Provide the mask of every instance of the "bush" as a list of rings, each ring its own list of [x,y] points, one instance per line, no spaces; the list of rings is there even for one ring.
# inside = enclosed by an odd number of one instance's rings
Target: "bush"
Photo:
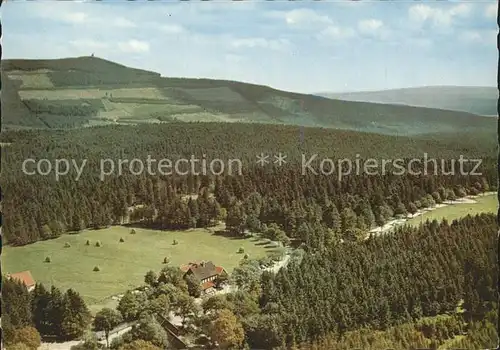
[[[122,238],[120,238],[119,242],[122,243],[124,242],[124,239]]]
[[[172,245],[177,245],[178,243],[178,241],[174,239],[172,243]]]
[[[85,245],[89,246],[90,244],[90,240],[87,240]]]
[[[412,214],[415,214],[418,210],[417,206],[412,202],[410,202],[408,206],[408,212]]]
[[[93,269],[94,272],[99,272],[100,271],[100,267],[99,266],[95,266]]]
[[[118,349],[120,350],[160,350],[162,349],[151,342],[140,339],[138,339],[123,345],[123,346]]]
[[[248,259],[249,258],[249,254],[245,254],[244,257],[244,259]]]
[[[51,258],[48,256],[47,256],[44,261],[46,262],[44,263],[50,263],[51,262]]]
[[[13,333],[11,342],[13,345],[8,347],[8,349],[37,349],[41,344],[41,338],[39,333],[36,328],[29,326],[18,329],[15,329]]]
[[[98,240],[95,244],[96,247],[101,247],[101,242],[99,241]]]
[[[243,247],[240,247],[238,251],[239,254],[243,254],[245,251]]]
[[[135,228],[134,230],[133,228],[130,232],[130,234],[136,234]]]
[[[67,242],[66,242],[64,246],[66,248],[70,248],[71,246],[71,244]]]
[[[171,260],[167,257],[166,256],[163,260],[163,264],[168,264],[170,261]]]
[[[454,191],[452,190],[447,190],[446,192],[446,196],[448,200],[452,200],[452,201],[457,199]]]
[[[29,346],[23,343],[16,343],[12,345],[9,345],[9,349],[12,350],[33,350]]]

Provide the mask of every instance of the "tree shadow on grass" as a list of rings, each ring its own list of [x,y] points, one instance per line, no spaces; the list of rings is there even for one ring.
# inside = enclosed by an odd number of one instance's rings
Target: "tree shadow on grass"
[[[248,237],[240,236],[235,236],[234,234],[227,230],[217,230],[213,232],[214,235],[223,237],[234,240],[243,240],[248,239]]]
[[[132,223],[123,224],[122,227],[133,228],[149,229],[154,230],[163,230],[163,228],[158,224],[142,222],[136,222]]]
[[[270,249],[267,251],[270,253],[274,253],[278,254],[279,252],[279,254],[283,253],[283,248],[279,247],[278,247],[272,246],[274,247],[266,247],[266,249]]]
[[[282,248],[274,244],[268,244],[263,247],[266,249],[282,249]]]

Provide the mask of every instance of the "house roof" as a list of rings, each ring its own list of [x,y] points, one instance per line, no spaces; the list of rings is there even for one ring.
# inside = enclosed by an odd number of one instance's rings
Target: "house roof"
[[[215,283],[211,281],[208,281],[201,284],[201,286],[203,291],[207,290],[207,289],[215,287]]]
[[[187,265],[181,266],[181,270],[186,273],[190,271],[197,279],[202,280],[220,274],[224,271],[223,267],[216,266],[210,261],[206,262],[200,262],[190,263]]]
[[[220,274],[224,272],[225,271],[223,267],[219,266],[216,266],[216,270],[217,274]]]
[[[28,287],[36,286],[35,285],[36,283],[30,271],[23,271],[17,273],[11,274],[8,276],[12,279],[17,280],[21,282]]]

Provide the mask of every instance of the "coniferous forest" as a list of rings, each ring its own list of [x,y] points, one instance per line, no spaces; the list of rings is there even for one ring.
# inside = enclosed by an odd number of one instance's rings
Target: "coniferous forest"
[[[294,249],[289,265],[276,273],[256,273],[256,261],[247,258],[236,271],[238,292],[205,299],[199,311],[192,301],[193,287],[174,271],[167,267],[159,273],[144,271],[149,290],[141,299],[130,294],[117,310],[104,310],[92,322],[99,329],[98,319],[137,321],[149,325],[148,331],[138,326],[110,346],[117,349],[154,349],[168,346],[151,315],[158,313],[158,308],[173,310],[195,329],[211,335],[224,348],[328,350],[333,349],[434,349],[447,344],[459,349],[476,349],[496,346],[497,260],[497,222],[493,214],[470,215],[455,221],[427,221],[418,227],[402,226],[385,235],[371,236],[368,231],[391,220],[446,201],[497,189],[496,162],[490,149],[474,141],[462,140],[460,150],[454,145],[457,140],[448,135],[412,139],[334,130],[306,129],[304,142],[300,141],[295,127],[173,123],[159,126],[111,127],[53,131],[15,131],[1,134],[4,170],[1,174],[4,218],[3,235],[7,244],[17,246],[55,238],[67,233],[128,223],[159,229],[180,229],[208,227],[224,222],[229,233],[238,238],[255,231]],[[2,284],[2,308],[6,341],[14,346],[27,334],[37,344],[41,336],[65,340],[80,338],[92,321],[84,301],[77,292],[38,285],[30,294],[19,284],[6,280]],[[303,174],[301,154],[315,154],[333,159],[348,157],[401,159],[405,165],[413,158],[422,159],[424,152],[437,159],[444,159],[446,171],[455,170],[455,175],[439,173],[419,174],[353,174],[337,177],[341,169],[333,169],[329,175]],[[240,159],[244,165],[241,175],[171,175],[135,174],[126,168],[121,176],[111,175],[99,180],[100,159],[188,158],[193,154],[212,159]],[[86,168],[75,181],[75,170],[56,180],[52,174],[28,176],[22,173],[22,161],[28,158],[87,160]],[[481,158],[480,175],[460,174],[452,160],[461,156],[471,159]],[[264,150],[269,154],[286,153],[286,166],[259,166],[254,160]],[[217,326],[230,324],[231,333],[216,333]],[[98,349],[90,341],[78,349]],[[472,164],[466,165],[464,170],[472,171]],[[414,171],[422,166],[412,164]]]
[[[225,211],[231,226],[242,229],[243,222],[251,227],[276,222],[293,238],[317,241],[327,239],[320,236],[307,238],[307,226],[320,224],[351,238],[367,228],[382,224],[395,215],[402,215],[446,200],[496,189],[495,161],[488,146],[472,143],[463,146],[462,152],[455,150],[457,139],[435,138],[412,139],[334,130],[307,129],[305,143],[299,143],[295,127],[267,126],[265,134],[256,125],[190,124],[181,123],[157,126],[111,127],[52,132],[40,131],[9,132],[2,134],[2,142],[11,144],[3,149],[3,171],[1,177],[5,190],[5,214],[4,237],[10,245],[21,245],[56,237],[65,232],[121,224],[124,220],[141,221],[164,228],[206,227],[221,218],[221,208]],[[200,158],[204,155],[208,161],[217,158],[224,160],[239,159],[242,163],[241,174],[203,175],[202,170],[195,170],[201,175],[160,175],[154,164],[151,172],[134,173],[125,165],[120,177],[118,166],[100,181],[101,160],[138,159],[145,164],[148,157],[156,160],[186,158],[193,156]],[[389,171],[373,175],[353,173],[339,178],[337,168],[329,175],[317,175],[318,161],[304,173],[300,157],[316,155],[321,159],[355,158],[384,160],[401,159],[408,163],[412,157],[422,159],[426,153],[438,163],[429,163],[428,175],[394,175]],[[23,160],[51,159],[53,168],[57,159],[69,159],[69,173],[56,180],[53,172],[46,175],[27,175],[22,172]],[[270,154],[287,154],[287,164],[279,168],[272,163],[264,168],[255,163],[256,157],[263,149]],[[468,159],[483,159],[477,170],[473,162],[463,164],[466,174],[461,175],[459,163],[452,164],[451,159],[458,159],[460,155]],[[84,171],[78,175],[71,161],[79,166],[86,160]],[[181,199],[190,194],[204,194],[188,202]],[[128,212],[132,206],[142,206],[138,211]],[[28,171],[35,171],[35,165],[31,162]],[[423,173],[425,168],[411,165]],[[466,175],[473,170],[481,175]],[[455,169],[455,175],[447,174]]]

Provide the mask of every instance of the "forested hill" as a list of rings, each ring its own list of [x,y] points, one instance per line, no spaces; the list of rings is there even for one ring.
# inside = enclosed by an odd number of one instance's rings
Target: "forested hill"
[[[127,67],[95,57],[80,57],[54,60],[2,60],[3,107],[5,111],[2,122],[3,129],[38,128],[49,129],[108,124],[162,123],[175,121],[234,122],[299,125],[321,127],[399,135],[414,135],[425,133],[483,132],[493,135],[495,128],[495,120],[467,113],[414,107],[343,101],[277,90],[270,87],[232,81],[162,77],[157,73]]]
[[[444,86],[430,86],[424,87],[385,90],[379,91],[343,93],[320,93],[317,95],[331,98],[349,101],[367,102],[387,104],[397,104],[420,107],[434,108],[472,113],[479,115],[493,116],[497,116],[497,107],[498,91],[496,87]]]

